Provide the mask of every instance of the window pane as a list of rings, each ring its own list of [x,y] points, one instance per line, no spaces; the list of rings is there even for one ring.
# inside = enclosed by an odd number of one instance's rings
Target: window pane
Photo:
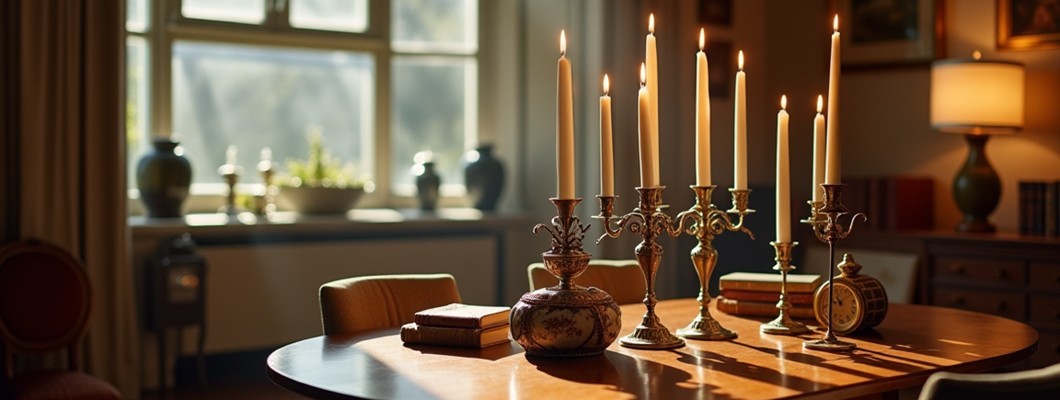
[[[126,21],[126,30],[133,32],[145,32],[148,26],[147,9],[146,0],[127,0]]]
[[[128,178],[129,188],[136,188],[135,170],[138,160],[149,149],[148,139],[149,135],[147,131],[149,109],[147,91],[149,80],[147,65],[148,55],[148,43],[144,38],[131,36],[126,39],[126,77],[127,81],[126,116],[126,146]]]
[[[237,163],[247,169],[241,183],[260,183],[262,179],[253,172],[262,147],[271,146],[274,159],[282,164],[289,158],[305,159],[308,149],[305,134],[311,128],[320,127],[328,150],[345,163],[352,163],[360,174],[371,175],[374,126],[374,59],[369,53],[300,50],[178,41],[173,48],[173,122],[173,130],[183,135],[185,154],[193,164],[193,183],[216,183],[222,181],[215,170],[225,162],[225,149],[230,144],[239,148]]]
[[[478,4],[476,0],[392,0],[392,43],[395,50],[413,52],[424,51],[439,52],[472,53],[477,50],[477,10]]]
[[[183,16],[189,18],[244,23],[259,24],[263,22],[265,17],[265,0],[182,0],[181,12]]]
[[[352,32],[363,32],[367,27],[367,0],[290,0],[290,22],[292,26],[302,28]]]
[[[426,150],[433,152],[435,165],[443,184],[463,185],[461,157],[477,137],[476,94],[476,66],[474,60],[468,57],[432,57],[406,56],[392,58],[392,118],[391,153],[392,179],[396,194],[414,194],[413,179],[410,173],[415,153]]]

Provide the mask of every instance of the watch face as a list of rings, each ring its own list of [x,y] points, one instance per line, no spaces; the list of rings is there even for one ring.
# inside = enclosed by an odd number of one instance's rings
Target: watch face
[[[832,301],[832,317],[833,315],[832,327],[833,331],[840,333],[848,333],[852,331],[859,325],[862,318],[863,306],[858,295],[852,287],[836,281]],[[828,315],[828,291],[826,285],[818,293],[818,301],[815,301],[819,322],[826,324],[827,320],[819,317]]]

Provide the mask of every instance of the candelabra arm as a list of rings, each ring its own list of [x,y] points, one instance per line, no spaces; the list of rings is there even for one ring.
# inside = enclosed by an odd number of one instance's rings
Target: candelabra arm
[[[704,225],[703,213],[699,206],[695,205],[687,210],[681,212],[671,221],[667,224],[666,229],[667,234],[672,237],[677,237],[683,233],[688,235],[695,236],[700,226]],[[687,227],[685,223],[691,220]]]
[[[839,239],[845,239],[852,232],[855,223],[860,216],[862,222],[867,222],[867,216],[863,213],[859,212],[853,215],[848,225],[845,229],[840,225],[838,235]]]
[[[716,235],[720,234],[726,231],[737,232],[741,232],[747,234],[754,241],[754,233],[744,226],[744,217],[748,214],[744,213],[739,213],[738,216],[737,223],[733,223],[730,216],[723,212],[719,211],[712,213],[709,217],[711,231]]]

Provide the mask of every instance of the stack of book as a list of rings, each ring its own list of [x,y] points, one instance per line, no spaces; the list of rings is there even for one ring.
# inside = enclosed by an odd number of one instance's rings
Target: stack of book
[[[487,306],[453,303],[446,305],[420,311],[414,314],[414,322],[403,325],[400,331],[400,339],[407,344],[422,344],[478,348],[482,348],[508,342],[510,308],[505,306]]]
[[[1021,234],[1041,236],[1060,236],[1060,181],[1019,181],[1018,186],[1019,210],[1019,230]]]
[[[748,316],[775,316],[780,312],[776,307],[779,300],[781,284],[781,275],[777,273],[759,273],[735,272],[719,277],[720,296],[716,300],[718,310],[728,314]],[[789,311],[789,315],[794,318],[807,319],[815,318],[812,310],[814,293],[821,282],[821,275],[809,274],[787,274],[787,298],[792,307]]]

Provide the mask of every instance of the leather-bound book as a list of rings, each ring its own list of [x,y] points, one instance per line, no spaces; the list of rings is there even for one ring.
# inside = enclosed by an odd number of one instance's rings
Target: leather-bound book
[[[494,345],[509,342],[508,324],[501,324],[486,328],[479,329],[471,328],[459,328],[419,325],[415,323],[409,323],[402,326],[400,332],[400,339],[407,344],[424,344],[475,348],[483,348]]]
[[[454,303],[424,310],[415,313],[413,321],[418,325],[429,326],[463,328],[485,328],[508,323],[510,307],[502,306],[493,306],[471,305],[459,303]]]
[[[723,297],[716,298],[718,310],[727,314],[735,315],[771,317],[779,315],[779,309],[776,308],[776,302],[754,302],[728,299]],[[811,305],[794,305],[788,312],[792,318],[803,319],[811,319],[815,318],[813,310]]]
[[[771,302],[775,303],[779,301],[779,290],[775,292],[768,291],[733,290],[729,289],[721,291],[720,296],[732,300],[736,300],[758,302]],[[798,293],[788,292],[787,297],[788,301],[796,305],[812,305],[814,294],[810,292],[796,292]]]
[[[774,292],[779,295],[781,284],[781,275],[777,273],[764,273],[734,272],[719,277],[719,290],[740,290],[766,292]],[[787,285],[786,289],[788,293],[813,293],[821,282],[821,276],[814,274],[787,274]]]

